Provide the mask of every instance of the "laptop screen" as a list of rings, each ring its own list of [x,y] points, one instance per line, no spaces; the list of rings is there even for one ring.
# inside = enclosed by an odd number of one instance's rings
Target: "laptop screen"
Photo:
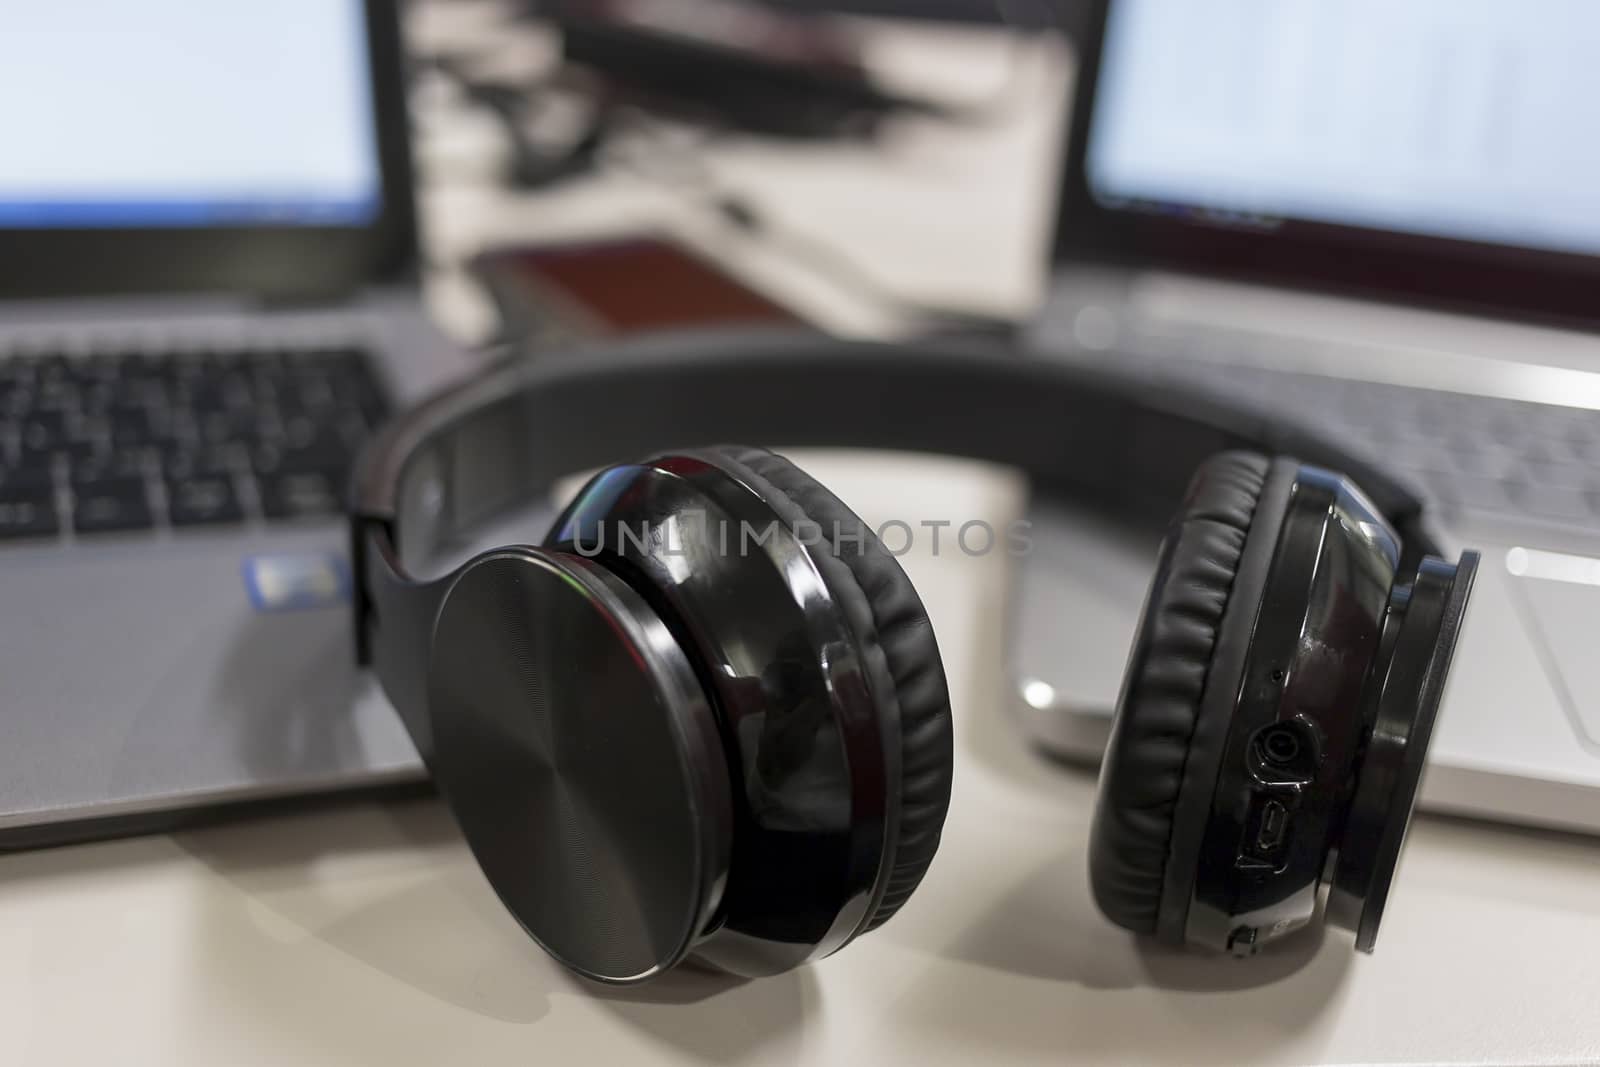
[[[375,134],[365,19],[362,0],[274,0],[270,3],[205,0],[0,0],[0,229],[364,226],[382,210],[382,176]]]
[[[1388,293],[1589,317],[1600,314],[1592,296],[1600,257],[1600,5],[1589,0],[1144,0],[1096,0],[1097,19],[1073,133],[1074,168],[1068,175],[1057,246],[1065,253]]]
[[[1279,219],[1297,219],[1560,251],[1600,254],[1600,5],[1589,0],[1408,0],[1403,3],[1339,0],[1117,0],[1108,18],[1087,163],[1091,190],[1107,206],[1198,213],[1221,225],[1266,226]]]

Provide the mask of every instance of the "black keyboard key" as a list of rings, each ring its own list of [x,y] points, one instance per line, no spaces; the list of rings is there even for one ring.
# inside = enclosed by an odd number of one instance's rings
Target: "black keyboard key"
[[[20,442],[23,450],[33,452],[49,452],[66,438],[66,420],[64,414],[58,411],[44,411],[35,409],[23,420],[20,430]]]
[[[103,440],[92,438],[80,438],[65,442],[57,451],[64,455],[70,467],[75,469],[81,466],[95,466],[103,463],[112,451]]]
[[[257,473],[263,476],[282,473],[329,471],[342,474],[348,471],[353,452],[336,432],[320,431],[311,436],[261,444],[252,451],[252,465]]]
[[[169,479],[166,484],[170,520],[174,526],[236,522],[244,518],[232,478],[226,475],[203,475],[179,479]]]
[[[13,464],[4,464],[9,478],[26,473],[38,480],[50,481],[50,473],[54,468],[54,459],[51,453],[30,453],[30,451],[21,451]],[[5,478],[0,478],[0,482],[5,482]]]
[[[284,428],[284,441],[291,450],[305,453],[319,452],[347,464],[366,435],[365,423],[359,412],[348,412],[329,419],[313,420],[305,416],[287,421]]]
[[[238,409],[246,409],[251,405],[252,397],[248,385],[241,381],[237,382],[231,377],[200,376],[180,384],[175,390],[172,397],[173,404],[197,413],[220,412]]]
[[[25,465],[0,464],[0,489],[33,489],[48,488],[53,484],[52,467],[49,463],[32,463]]]
[[[221,398],[223,408],[234,411],[248,411],[254,409],[259,402],[252,386],[252,379],[243,371],[236,370],[231,372],[223,379]]]
[[[108,415],[118,410],[143,408],[146,404],[145,390],[137,379],[116,379],[86,383],[81,390],[83,410],[90,413]]]
[[[109,430],[112,441],[120,447],[136,447],[152,443],[159,437],[156,424],[157,420],[147,408],[119,407],[112,410],[109,422]]]
[[[35,447],[35,442],[27,438],[20,438],[15,458],[16,465],[46,470],[52,469],[57,447],[53,441],[42,447]]]
[[[81,406],[81,392],[75,383],[68,381],[52,381],[40,384],[35,394],[34,409],[41,412],[68,413],[78,411]]]
[[[119,481],[99,481],[77,489],[73,519],[74,527],[80,534],[145,529],[153,525],[153,516],[149,505],[145,482],[141,479],[124,479]]]
[[[250,446],[260,441],[273,439],[276,435],[276,419],[264,416],[260,411],[244,409],[213,411],[199,415],[197,427],[199,439],[215,445],[236,444]]]
[[[262,507],[268,519],[286,519],[337,514],[343,511],[344,472],[314,471],[287,471],[261,475],[258,480]]]
[[[14,381],[0,381],[0,419],[13,418],[25,415],[34,408],[35,390],[31,384]]]
[[[70,480],[74,486],[88,487],[104,482],[119,483],[135,480],[142,480],[145,466],[144,454],[140,450],[118,449],[99,453],[91,458],[71,463],[69,470]]]
[[[186,458],[211,450],[215,447],[194,437],[186,435],[175,435],[161,440],[154,445],[154,450],[159,456],[164,469],[170,464],[182,464]]]
[[[286,411],[302,411],[323,419],[339,409],[339,399],[330,378],[306,376],[295,383],[294,387],[286,394],[284,407]]]
[[[0,488],[0,539],[11,539],[48,536],[57,533],[58,523],[53,490],[47,487],[36,488]]]
[[[41,357],[35,365],[36,380],[42,385],[70,383],[74,381],[73,361],[63,354],[52,354]]]
[[[177,445],[162,452],[161,459],[163,473],[170,479],[184,479],[203,476],[229,475],[236,466],[233,450],[230,446],[215,446],[199,443],[188,443],[181,446]]]

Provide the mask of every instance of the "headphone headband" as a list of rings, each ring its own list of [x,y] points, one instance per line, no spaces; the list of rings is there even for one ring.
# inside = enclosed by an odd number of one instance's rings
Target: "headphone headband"
[[[582,348],[560,356],[509,360],[413,409],[378,433],[358,464],[353,505],[358,649],[379,668],[409,675],[425,669],[427,635],[373,630],[391,602],[420,593],[407,571],[440,545],[553,484],[558,477],[670,448],[739,440],[781,445],[879,448],[964,456],[1016,467],[1030,475],[1036,491],[1079,498],[1151,522],[1169,513],[1200,461],[1220,450],[1250,448],[1341,471],[1359,483],[1402,538],[1408,561],[1439,551],[1421,526],[1422,504],[1416,493],[1366,460],[1301,427],[1201,395],[1059,360],[1030,358],[994,346],[933,342],[890,345],[783,332],[720,331],[667,335]],[[420,718],[400,708],[415,731]]]
[[[1146,519],[1167,514],[1200,461],[1216,451],[1247,447],[1342,471],[1359,483],[1404,538],[1420,537],[1421,501],[1412,490],[1362,457],[1296,424],[1237,408],[1209,396],[1057,360],[1021,358],[1010,349],[951,343],[889,344],[835,340],[808,334],[717,331],[584,347],[559,357],[510,360],[410,410],[380,433],[364,452],[357,475],[353,510],[358,518],[389,524],[409,559],[574,472],[628,460],[649,451],[733,440],[758,440],[782,444],[915,451],[975,458],[1022,469],[1041,491],[1085,498]],[[445,494],[443,500],[417,501],[420,492]]]

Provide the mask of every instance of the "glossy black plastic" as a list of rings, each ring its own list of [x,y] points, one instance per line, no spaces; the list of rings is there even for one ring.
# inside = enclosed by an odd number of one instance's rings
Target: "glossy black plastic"
[[[1475,562],[1470,553],[1459,568],[1430,556],[1419,574],[1400,575],[1401,543],[1373,505],[1347,480],[1319,468],[1301,467],[1292,492],[1260,606],[1213,797],[1185,928],[1187,942],[1244,955],[1311,923],[1326,879],[1340,887],[1347,906],[1329,908],[1328,919],[1353,929],[1363,928],[1361,901],[1373,899],[1380,913],[1403,834]],[[1357,946],[1369,950],[1377,928],[1373,916]],[[1395,767],[1415,768],[1417,774],[1397,783]]]
[[[1394,640],[1393,654],[1385,656],[1378,711],[1343,834],[1327,902],[1328,919],[1356,933],[1356,948],[1372,952],[1420,782],[1427,748],[1479,560],[1478,552],[1465,552],[1455,568],[1435,558],[1425,559],[1409,588],[1398,590],[1384,638]]]
[[[886,738],[867,682],[857,640],[807,550],[760,497],[716,464],[714,455],[690,453],[608,470],[595,477],[561,515],[546,543],[553,548],[594,559],[623,577],[651,603],[691,657],[714,704],[730,761],[735,835],[722,905],[694,950],[699,959],[735,974],[755,976],[779,973],[837,949],[858,933],[883,890],[887,838],[900,813]]]
[[[517,921],[558,961],[589,979],[621,983],[646,979],[682,960],[714,913],[725,888],[732,835],[730,788],[721,738],[705,691],[676,640],[646,603],[621,581],[593,561],[530,547],[501,549],[469,562],[451,581],[438,616],[427,685],[432,732],[431,770],[486,877]]]

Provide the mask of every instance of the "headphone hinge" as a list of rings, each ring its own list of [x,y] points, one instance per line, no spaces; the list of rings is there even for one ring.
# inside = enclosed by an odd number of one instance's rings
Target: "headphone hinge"
[[[380,524],[385,534],[392,538],[392,523],[358,515],[352,517],[349,554],[352,571],[352,611],[354,645],[357,664],[363,668],[372,667],[371,640],[369,630],[374,621],[375,608],[369,591],[368,568],[368,546],[371,539],[370,524]]]

